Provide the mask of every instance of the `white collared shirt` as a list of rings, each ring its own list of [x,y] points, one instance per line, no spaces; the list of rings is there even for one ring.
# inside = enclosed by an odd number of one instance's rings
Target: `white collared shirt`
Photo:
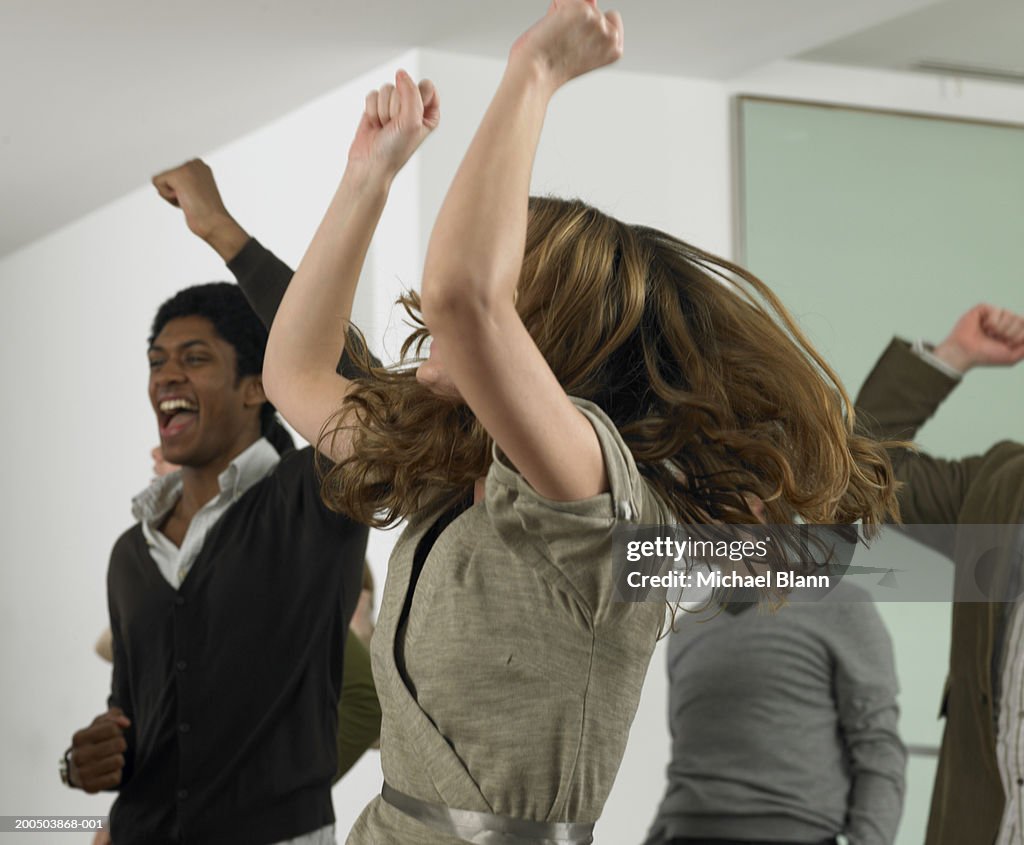
[[[944,361],[934,354],[934,346],[920,339],[919,339],[912,344],[912,351],[918,356],[949,377],[957,380],[961,380],[964,374],[959,370]]]
[[[250,488],[269,474],[280,460],[278,453],[265,438],[260,438],[236,457],[218,477],[219,493],[195,513],[188,527],[180,548],[158,529],[180,498],[182,490],[181,470],[176,471],[154,481],[132,500],[132,514],[140,522],[151,555],[163,576],[176,590],[185,578],[201,549],[209,531],[232,504]]]
[[[1024,702],[1024,606],[1019,598],[1009,611],[1002,644],[1003,656],[1000,677],[1000,695],[998,715],[996,750],[999,771],[1006,799],[1000,829],[994,845],[1022,845],[1024,841],[1024,803],[1021,798],[1024,787]]]

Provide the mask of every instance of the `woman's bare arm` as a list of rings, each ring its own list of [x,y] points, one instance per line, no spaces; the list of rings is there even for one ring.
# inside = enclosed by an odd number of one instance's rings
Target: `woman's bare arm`
[[[508,458],[540,495],[562,500],[582,499],[608,490],[604,464],[596,434],[584,416],[571,403],[521,321],[513,304],[524,253],[529,189],[532,166],[548,103],[556,90],[572,78],[614,61],[622,54],[622,22],[615,13],[602,14],[590,0],[555,0],[544,18],[523,35],[512,48],[506,72],[457,173],[437,219],[428,248],[422,292],[423,316],[441,351],[442,360],[456,388]]]
[[[439,122],[439,102],[433,86],[424,80],[418,87],[404,71],[398,72],[395,85],[387,85],[369,95],[349,156],[345,174],[330,206],[290,284],[273,323],[268,342],[263,373],[264,386],[269,399],[303,437],[315,444],[325,423],[341,406],[351,382],[335,370],[345,338],[359,276],[395,175]],[[335,461],[348,457],[352,440],[343,434],[327,445],[329,454]]]

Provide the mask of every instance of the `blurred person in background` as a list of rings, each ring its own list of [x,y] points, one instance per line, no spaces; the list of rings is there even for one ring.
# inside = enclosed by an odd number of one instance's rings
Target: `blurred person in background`
[[[893,449],[892,462],[902,486],[898,497],[908,532],[916,524],[949,526],[948,541],[935,547],[955,562],[949,671],[940,711],[945,723],[925,845],[1022,845],[1024,841],[1024,757],[1018,752],[1024,742],[1024,610],[1018,597],[1024,584],[1021,572],[1024,549],[1024,442],[1005,440],[978,455],[956,459],[939,458],[922,451]],[[912,439],[971,369],[984,366],[1010,367],[1024,360],[1024,317],[1010,310],[981,303],[963,314],[939,345],[894,339],[869,374],[857,399],[858,419],[867,432],[882,439]],[[973,525],[1005,526],[1006,542],[979,584],[980,571],[969,540]],[[977,590],[995,586],[991,601],[977,601]]]
[[[850,845],[893,845],[902,809],[906,753],[898,733],[897,682],[891,638],[868,592],[841,582],[822,600],[794,601],[772,613],[759,606],[748,591],[738,590],[710,619],[684,614],[679,628],[670,635],[667,649],[672,756],[667,771],[667,789],[644,845],[835,845],[842,834]]]

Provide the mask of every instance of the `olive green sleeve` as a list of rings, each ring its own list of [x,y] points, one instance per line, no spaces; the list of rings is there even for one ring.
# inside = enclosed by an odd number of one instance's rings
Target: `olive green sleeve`
[[[895,339],[885,351],[867,378],[856,400],[856,410],[859,427],[862,432],[881,440],[911,440],[958,383],[914,353],[907,342]],[[897,477],[904,484],[899,497],[903,521],[909,524],[956,524],[964,501],[983,459],[979,456],[953,460],[940,459],[919,451],[903,448],[891,448],[890,454]]]
[[[349,632],[345,647],[341,697],[339,701],[337,739],[338,767],[335,777],[335,783],[351,768],[365,751],[380,737],[381,713],[372,674],[369,652],[360,640]]]

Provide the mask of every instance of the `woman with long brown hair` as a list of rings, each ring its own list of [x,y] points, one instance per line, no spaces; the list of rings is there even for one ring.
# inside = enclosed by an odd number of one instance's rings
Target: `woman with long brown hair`
[[[429,243],[421,296],[409,294],[403,304],[421,324],[403,347],[403,358],[430,338],[429,358],[417,368],[376,369],[370,378],[349,381],[334,372],[359,271],[394,175],[439,120],[436,91],[404,74],[369,97],[340,189],[293,280],[273,326],[264,371],[266,391],[278,409],[331,459],[322,490],[330,505],[378,526],[409,520],[393,552],[373,646],[374,672],[382,708],[383,791],[358,820],[349,841],[360,843],[587,843],[617,771],[662,617],[659,604],[614,602],[611,535],[617,524],[756,522],[751,502],[773,522],[881,521],[894,506],[892,472],[881,448],[855,435],[848,396],[766,286],[742,270],[656,230],[621,223],[578,201],[527,198],[533,159],[550,96],[568,80],[616,60],[622,52],[622,21],[588,0],[554,0],[546,16],[515,42],[504,77],[450,188]]]

